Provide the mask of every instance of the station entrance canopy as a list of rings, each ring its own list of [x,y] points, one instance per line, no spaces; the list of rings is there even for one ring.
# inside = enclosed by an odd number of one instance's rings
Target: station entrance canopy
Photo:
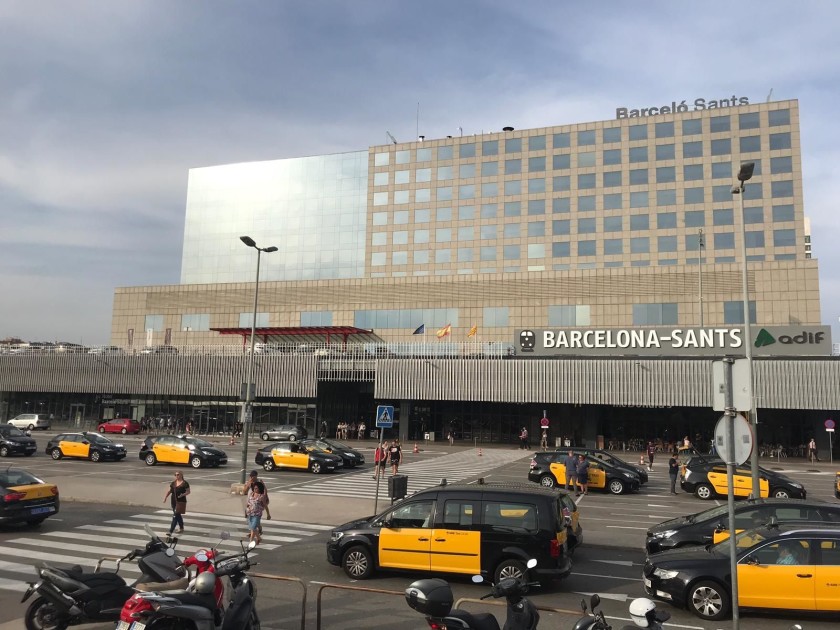
[[[339,343],[345,347],[349,339],[358,344],[369,343],[384,343],[383,339],[376,335],[372,330],[346,326],[312,326],[308,327],[257,327],[254,332],[255,342],[288,346],[295,344],[307,344],[321,346],[327,346]],[[222,335],[238,335],[242,337],[243,345],[250,343],[251,327],[242,328],[209,328]]]

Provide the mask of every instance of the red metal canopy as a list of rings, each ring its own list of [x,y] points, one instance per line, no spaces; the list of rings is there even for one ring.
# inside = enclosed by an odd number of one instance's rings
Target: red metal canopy
[[[285,340],[298,342],[302,340],[330,344],[332,336],[340,336],[345,345],[349,337],[355,335],[362,337],[359,342],[381,342],[382,340],[370,330],[347,326],[312,326],[310,327],[259,327],[254,330],[255,338],[265,343],[270,339],[281,342]],[[240,335],[243,340],[243,345],[250,339],[251,331],[250,327],[244,328],[209,328],[223,335]]]

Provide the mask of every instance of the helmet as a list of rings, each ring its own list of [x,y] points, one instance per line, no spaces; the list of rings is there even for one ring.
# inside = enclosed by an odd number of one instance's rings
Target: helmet
[[[637,598],[630,603],[629,612],[634,623],[638,626],[644,628],[649,628],[651,621],[655,620],[656,608],[655,603],[651,600],[647,598]]]
[[[196,593],[205,594],[213,593],[216,581],[216,577],[214,573],[206,570],[195,578],[194,589]]]

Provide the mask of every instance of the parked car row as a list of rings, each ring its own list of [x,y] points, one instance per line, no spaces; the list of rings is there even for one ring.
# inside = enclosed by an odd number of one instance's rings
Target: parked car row
[[[22,344],[8,344],[0,345],[0,354],[19,355],[46,354],[66,353],[100,355],[123,355],[128,353],[120,346],[108,345],[88,347],[80,344],[65,342],[30,342]],[[168,345],[159,345],[147,346],[139,350],[139,354],[179,354],[178,347]]]
[[[595,449],[569,448],[563,450],[539,452],[535,453],[530,463],[528,480],[549,488],[566,486],[566,474],[564,462],[570,449],[575,456],[583,455],[589,465],[588,480],[588,488],[608,491],[612,494],[617,495],[632,492],[638,492],[642,484],[648,480],[647,472],[627,463],[608,452]]]

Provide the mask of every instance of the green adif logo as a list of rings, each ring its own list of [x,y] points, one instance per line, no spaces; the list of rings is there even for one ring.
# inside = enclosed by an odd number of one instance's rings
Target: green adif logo
[[[762,347],[771,345],[776,343],[776,339],[765,329],[761,329],[761,330],[755,338],[754,347]]]

